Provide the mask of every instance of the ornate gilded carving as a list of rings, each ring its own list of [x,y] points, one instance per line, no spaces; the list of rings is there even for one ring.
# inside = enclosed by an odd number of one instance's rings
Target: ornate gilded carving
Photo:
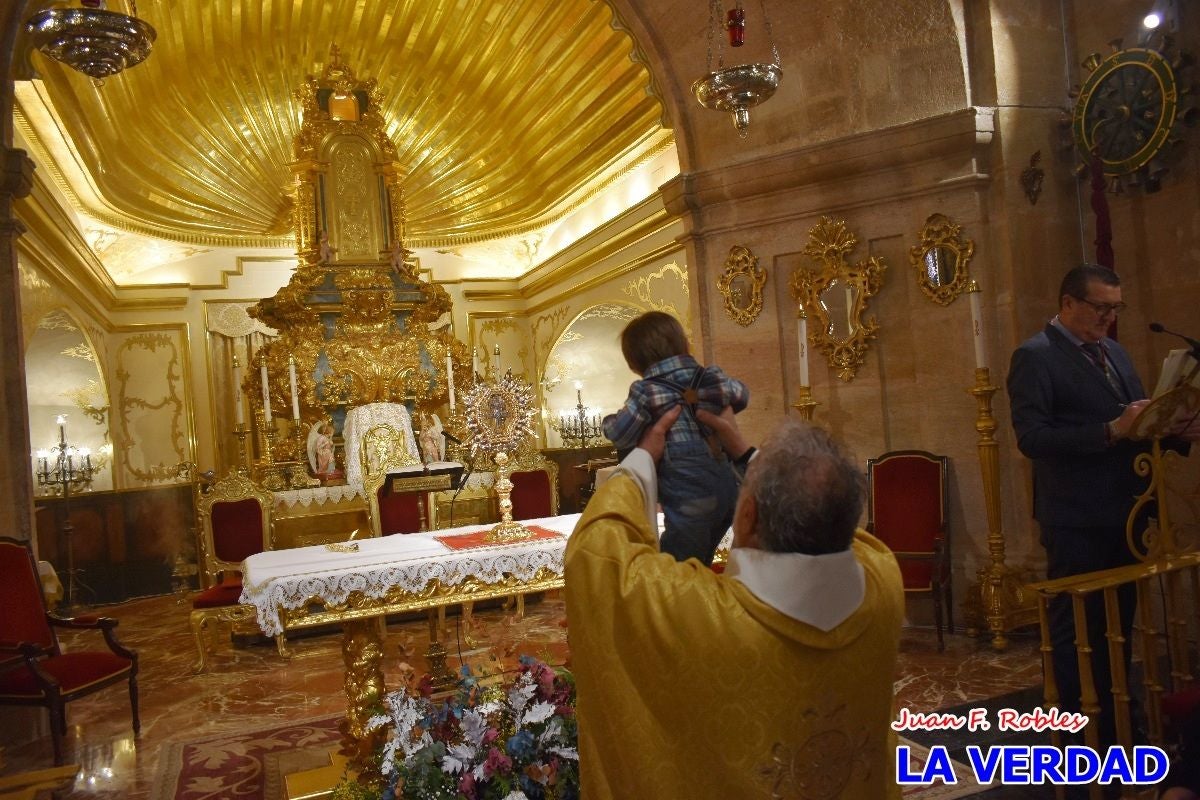
[[[725,268],[717,282],[718,289],[723,297],[726,314],[735,322],[743,327],[748,326],[756,319],[763,307],[763,295],[762,291],[767,279],[767,272],[757,266],[758,260],[747,247],[736,245],[730,248],[729,255],[725,262]]]
[[[936,213],[929,216],[919,234],[920,243],[909,249],[910,261],[917,275],[918,286],[925,295],[940,305],[948,305],[965,290],[970,279],[968,268],[975,248],[973,240],[960,238],[961,227],[944,215]]]
[[[649,274],[629,282],[622,290],[625,294],[639,301],[644,307],[669,313],[681,320],[684,324],[685,329],[690,330],[689,310],[687,301],[690,293],[686,269],[673,262]],[[672,282],[677,282],[677,289],[682,295],[683,312],[670,298]],[[667,284],[660,287],[655,284]]]
[[[880,258],[873,256],[854,264],[847,263],[847,257],[857,244],[857,239],[847,228],[845,222],[823,217],[809,232],[809,242],[803,252],[818,266],[816,270],[797,266],[791,278],[791,294],[809,316],[808,335],[810,342],[823,352],[841,380],[850,381],[864,361],[869,342],[876,337],[880,325],[874,317],[863,319],[869,298],[881,289],[886,266]]]
[[[164,480],[166,461],[140,469],[131,463],[130,455],[135,449],[136,442],[132,438],[131,412],[135,410],[150,411],[167,411],[171,413],[167,441],[175,457],[171,463],[187,462],[184,411],[185,404],[179,392],[182,382],[179,350],[173,337],[166,333],[146,333],[132,336],[123,341],[117,352],[115,375],[118,383],[116,396],[118,400],[119,435],[114,436],[117,446],[125,456],[118,460],[133,477],[146,484]],[[164,377],[164,395],[156,402],[133,394],[130,385],[132,375],[126,364],[126,359],[131,351],[139,348],[155,353],[161,348],[167,350]]]

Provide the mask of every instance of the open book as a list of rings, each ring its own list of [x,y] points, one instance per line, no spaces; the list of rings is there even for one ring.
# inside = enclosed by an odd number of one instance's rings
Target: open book
[[[1157,398],[1174,388],[1187,383],[1200,389],[1200,365],[1187,349],[1173,349],[1164,360],[1158,383],[1153,394],[1153,398]]]

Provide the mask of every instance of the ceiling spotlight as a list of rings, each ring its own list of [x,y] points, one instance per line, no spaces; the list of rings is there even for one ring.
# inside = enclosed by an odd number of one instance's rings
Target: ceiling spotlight
[[[1143,26],[1147,29],[1152,30],[1158,28],[1162,21],[1161,15],[1156,12],[1150,12],[1143,20]]]

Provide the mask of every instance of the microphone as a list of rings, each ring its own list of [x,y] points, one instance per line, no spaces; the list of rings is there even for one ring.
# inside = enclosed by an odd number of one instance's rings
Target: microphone
[[[1158,322],[1151,322],[1148,327],[1152,332],[1159,333],[1164,333],[1178,337],[1187,343],[1191,349],[1193,355],[1200,361],[1200,341],[1168,329]]]
[[[441,430],[441,435],[446,439],[455,444],[461,445],[462,441],[458,438],[445,430]]]

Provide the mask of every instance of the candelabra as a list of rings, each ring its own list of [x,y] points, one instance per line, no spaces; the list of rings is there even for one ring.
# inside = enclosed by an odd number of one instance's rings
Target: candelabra
[[[560,415],[558,427],[558,432],[565,446],[571,447],[584,448],[601,444],[604,440],[601,417],[597,414],[589,415],[588,410],[582,402],[581,395],[582,384],[577,382],[575,386],[577,394],[577,402],[575,414],[571,415]]]
[[[77,602],[79,586],[88,587],[79,580],[74,564],[73,543],[74,528],[71,522],[69,500],[72,490],[87,486],[92,481],[95,470],[92,465],[90,450],[69,444],[65,435],[66,415],[59,415],[56,421],[59,427],[60,441],[48,450],[37,451],[38,467],[36,474],[38,485],[54,492],[61,492],[63,500],[61,512],[63,521],[60,529],[65,547],[67,560],[66,606],[69,611],[82,607]]]

